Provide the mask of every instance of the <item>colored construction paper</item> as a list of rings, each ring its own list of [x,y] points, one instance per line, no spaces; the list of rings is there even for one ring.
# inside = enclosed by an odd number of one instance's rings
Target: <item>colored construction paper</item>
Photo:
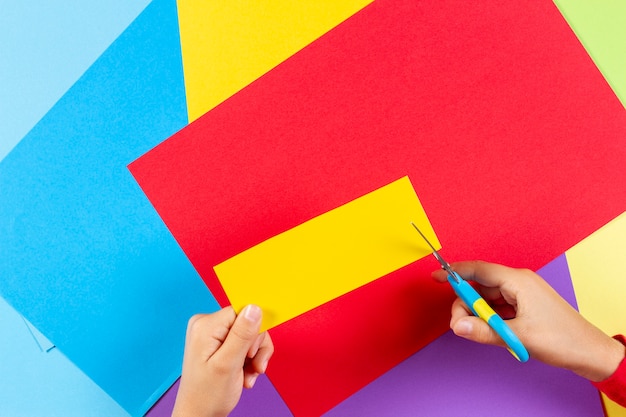
[[[626,416],[626,411],[624,407],[611,400],[603,394],[602,395],[603,402],[605,414],[606,417],[622,417]]]
[[[513,361],[504,349],[472,343],[447,332],[445,334],[325,414],[325,416],[375,416],[422,415],[475,417],[500,416],[505,409],[506,415],[512,417],[541,416],[593,417],[602,415],[602,404],[595,388],[586,380],[568,371],[548,366],[534,360],[524,364]],[[240,402],[231,415],[236,416],[291,416],[273,388],[265,378],[261,377],[253,389],[244,391]],[[577,306],[564,253],[537,271],[555,290],[573,306]],[[176,384],[148,414],[148,417],[170,416],[173,407],[177,386]]]
[[[267,377],[263,375],[258,378],[253,388],[248,390],[244,390],[241,399],[235,408],[229,415],[229,417],[263,417],[271,415],[273,417],[291,417],[293,416],[280,396]]]
[[[521,8],[517,4],[486,1],[461,9],[453,2],[382,0],[374,2],[131,164],[130,170],[207,285],[223,306],[229,302],[212,268],[217,264],[267,239],[396,179],[408,174],[450,261],[481,258],[516,266],[537,269],[622,212],[626,201],[622,162],[626,157],[626,112],[557,9],[551,2],[537,2]],[[446,286],[435,286],[429,276],[436,263],[429,258],[397,271],[270,330],[277,349],[268,376],[296,417],[322,414],[435,339],[447,330],[452,293]],[[597,199],[598,183],[611,190],[611,199]]]
[[[217,1],[195,0],[178,0],[179,23],[189,118],[194,120],[280,63],[319,37],[371,2],[373,0],[327,0],[311,2],[295,2],[287,0],[252,2],[243,0]]]
[[[324,415],[328,417],[359,416],[384,417],[417,415],[447,417],[498,417],[504,415],[511,417],[595,417],[603,415],[601,403],[597,392],[590,383],[566,370],[550,367],[535,360],[522,364],[511,361],[509,353],[495,347],[481,345],[459,338],[450,331],[417,353]]]
[[[31,323],[25,318],[21,317],[28,330],[32,336],[35,342],[42,352],[48,352],[54,348],[54,344],[50,341]]]
[[[0,294],[50,340],[71,361],[131,415],[142,415],[180,375],[186,325],[190,316],[196,313],[215,311],[217,304],[126,168],[128,163],[185,125],[187,120],[175,1],[159,0],[150,4],[133,24],[129,27],[0,164]]]
[[[599,0],[591,2],[572,0],[554,0],[556,4],[573,29],[591,57],[605,77],[622,103],[626,108],[626,41],[626,2],[619,0]]]
[[[153,406],[146,414],[146,417],[171,417],[180,383],[180,380],[178,380],[169,388]]]
[[[0,17],[0,121],[0,159],[2,159],[71,86],[110,44],[114,41],[148,4],[149,0],[86,2],[79,0],[54,0],[43,3],[28,1],[3,2]]]
[[[48,352],[42,351],[33,338],[23,319],[5,300],[0,298],[0,359],[0,415],[15,417],[47,416],[54,417],[71,417],[94,416],[128,417],[128,413],[62,354],[59,349],[53,349]]]
[[[432,250],[410,223],[415,224],[437,250],[440,245],[408,177],[404,177],[269,239],[217,265],[214,269],[235,310],[240,312],[247,304],[254,303],[260,306],[264,313],[261,331],[267,330],[428,255]]]
[[[626,311],[623,301],[626,291],[626,284],[624,278],[619,272],[622,258],[626,245],[626,212],[620,215],[570,249],[566,253],[571,270],[580,310],[587,318],[604,331],[613,334],[623,333],[625,325],[621,317]]]
[[[602,415],[602,405],[596,390],[588,381],[568,371],[552,367],[531,359],[528,363],[521,364],[511,359],[509,353],[502,348],[482,345],[468,341],[448,332],[364,388],[330,411],[324,416],[403,416],[407,415],[483,417],[504,415],[512,417],[540,416],[551,417],[593,417]],[[537,271],[563,298],[576,308],[576,302],[565,255],[561,255]]]
[[[581,314],[591,322],[609,335],[626,334],[626,326],[623,321],[626,316],[626,308],[624,301],[626,294],[626,282],[623,270],[623,261],[626,244],[626,211],[567,251],[566,256],[571,271],[573,283]],[[626,408],[620,406],[603,395],[608,417],[626,416]]]
[[[253,389],[244,389],[241,398],[229,417],[264,417],[270,415],[273,417],[293,417],[289,410],[265,375],[260,375],[255,383]],[[163,396],[146,415],[146,417],[171,417],[176,398],[180,382],[176,382]]]

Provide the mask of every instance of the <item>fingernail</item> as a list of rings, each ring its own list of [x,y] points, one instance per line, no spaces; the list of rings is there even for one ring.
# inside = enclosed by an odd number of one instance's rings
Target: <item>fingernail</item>
[[[253,388],[255,384],[258,377],[258,374],[257,374],[250,376],[248,379],[248,388]]]
[[[471,334],[472,330],[472,323],[465,320],[461,320],[455,325],[454,330],[455,334],[459,335],[460,336],[466,336]]]
[[[262,312],[260,308],[260,307],[251,304],[251,305],[246,306],[242,312],[243,316],[248,320],[252,322],[257,322],[261,320]]]

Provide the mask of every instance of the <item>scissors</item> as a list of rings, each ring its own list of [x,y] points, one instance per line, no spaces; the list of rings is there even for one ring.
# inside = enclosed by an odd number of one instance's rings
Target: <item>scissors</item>
[[[414,223],[410,222],[413,226],[427,243],[432,250],[435,257],[442,267],[448,274],[447,279],[456,293],[469,308],[473,314],[486,322],[503,340],[506,344],[510,353],[521,362],[526,362],[529,358],[529,353],[523,344],[520,340],[500,316],[495,312],[470,284],[457,273],[453,271],[451,267],[443,258]]]

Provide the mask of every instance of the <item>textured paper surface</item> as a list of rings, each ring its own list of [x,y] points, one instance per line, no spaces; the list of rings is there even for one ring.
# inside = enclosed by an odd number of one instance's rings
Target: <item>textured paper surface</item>
[[[0,159],[7,155],[37,122],[140,13],[148,4],[150,0],[116,0],[104,2],[86,2],[79,0],[49,0],[44,3],[25,1],[3,2],[0,17],[0,54],[2,61],[0,68]]]
[[[222,304],[229,303],[212,269],[214,265],[250,247],[408,173],[443,246],[443,255],[452,260],[480,258],[521,267],[539,268],[622,212],[626,201],[626,190],[622,183],[626,153],[626,112],[554,4],[538,1],[521,8],[514,3],[481,2],[468,9],[459,9],[455,2],[376,1],[130,165],[131,171],[208,286]],[[427,260],[397,271],[271,330],[277,349],[269,377],[297,416],[320,415],[430,342],[448,328],[450,289],[433,285],[429,276],[435,260]],[[611,190],[611,198],[598,199],[598,183]],[[385,328],[385,338],[379,337],[376,328]],[[247,224],[258,225],[251,233]]]
[[[215,301],[128,171],[127,164],[185,125],[187,121],[175,2],[159,0],[151,3],[140,16],[61,99],[0,164],[0,294],[55,344],[62,353],[132,415],[142,415],[180,375],[186,325],[191,314],[216,310]]]
[[[604,8],[599,6],[601,6],[601,4],[604,5],[611,3],[609,2],[600,2],[600,3],[596,4],[593,5],[598,7],[594,7],[594,11],[595,10],[600,12],[604,10]],[[589,18],[588,19],[592,20],[596,20],[595,19],[593,15],[586,12],[582,13]],[[614,13],[614,14],[610,15],[616,20],[619,18],[619,14]],[[581,82],[585,83],[588,82],[588,78],[583,77]],[[32,99],[29,103],[29,110],[32,109],[32,105],[33,105]],[[565,12],[567,17],[569,18],[570,16],[568,13],[567,7],[564,11]],[[4,16],[2,17],[10,17],[11,15],[6,13],[2,15]],[[615,53],[610,54],[614,57],[616,57],[620,55]],[[559,5],[560,7],[565,2],[561,1],[560,0]],[[572,19],[569,23],[575,23],[576,25],[576,22]],[[0,145],[6,145],[6,142],[3,141]],[[603,28],[606,27],[606,23],[602,23]],[[593,52],[594,51],[590,51],[594,57],[595,59],[596,57]],[[20,27],[27,28],[27,25],[23,25]],[[600,61],[598,64],[599,64],[601,68],[602,70],[602,65]],[[584,35],[582,35],[583,41],[585,43]],[[46,67],[46,71],[50,72],[48,67]],[[121,17],[118,15],[116,15],[116,19]],[[42,90],[38,90],[38,94],[42,92]],[[448,248],[453,250],[448,244],[447,246]],[[4,28],[9,28],[9,26],[5,26],[3,25]],[[26,378],[28,376],[22,375],[23,378]],[[75,53],[76,49],[71,50]],[[583,34],[579,31],[579,35]],[[614,41],[611,45],[615,45]],[[23,45],[23,43],[19,43],[19,45]],[[11,80],[10,76],[7,80]],[[606,77],[609,78],[610,83],[611,81],[610,77]],[[12,146],[12,142],[8,145]],[[84,37],[82,37],[81,40],[84,40]],[[605,43],[606,46],[610,43]],[[596,24],[596,30],[597,28],[597,22]],[[32,120],[33,123],[36,120]],[[588,43],[586,46],[589,47]],[[17,139],[17,135],[16,138],[14,139]],[[577,29],[576,26],[575,29]],[[49,49],[46,50],[49,51]],[[1,149],[0,152],[2,152]],[[66,27],[68,26],[63,26]]]
[[[599,0],[592,2],[576,0],[554,0],[557,5],[600,70],[626,108],[626,41],[626,2],[619,0]]]
[[[216,1],[194,0],[178,0],[179,22],[189,119],[194,120],[232,95],[371,2],[373,0],[321,0],[310,2],[283,0],[268,0],[257,2],[242,0]]]
[[[433,252],[411,224],[412,221],[438,250],[440,245],[408,177],[404,177],[269,239],[241,253],[218,265],[214,269],[235,310],[239,311],[248,304],[254,303],[260,306],[264,313],[262,330],[272,328],[305,312],[409,264]]]
[[[257,380],[253,389],[249,389],[243,390],[241,398],[229,417],[293,417],[293,416],[275,389],[265,375],[260,375]],[[178,380],[163,396],[146,415],[146,417],[171,417],[175,401],[179,386]]]
[[[3,359],[0,362],[0,415],[16,417],[46,416],[55,417],[69,416],[74,417],[100,415],[115,417],[129,417],[128,413],[63,355],[59,349],[53,349],[48,352],[42,351],[33,338],[22,317],[2,299],[0,300],[0,355]]]
[[[602,405],[596,389],[586,380],[568,371],[549,366],[534,360],[524,364],[514,361],[505,349],[472,343],[447,332],[445,334],[326,413],[326,417],[362,416],[389,417],[412,415],[423,415],[447,417],[471,417],[500,416],[503,410],[507,410],[506,415],[512,417],[596,417],[602,415]],[[291,416],[285,405],[269,382],[264,378],[260,378],[253,390],[245,390],[239,404],[231,416]],[[564,253],[537,271],[557,292],[573,306],[577,306],[565,254]],[[170,416],[177,385],[148,413],[148,417]],[[490,393],[490,401],[484,401],[485,390]]]
[[[417,415],[447,417],[495,417],[504,415],[511,417],[596,417],[602,415],[602,404],[595,388],[586,380],[566,370],[555,368],[534,360],[522,364],[511,359],[510,354],[503,348],[482,345],[468,341],[448,332],[441,337],[343,402],[324,416],[328,417],[361,416],[392,417]],[[576,303],[565,255],[560,255],[537,272],[563,297],[576,308]],[[485,401],[485,393],[489,393],[489,400]]]
[[[624,302],[626,295],[626,277],[623,272],[623,261],[626,248],[626,213],[623,213],[603,227],[567,251],[566,254],[572,277],[580,312],[590,321],[609,335],[622,334],[626,333],[626,326],[624,320],[626,316],[626,306]],[[621,417],[626,416],[626,408],[620,406],[603,396],[607,409],[607,417]]]

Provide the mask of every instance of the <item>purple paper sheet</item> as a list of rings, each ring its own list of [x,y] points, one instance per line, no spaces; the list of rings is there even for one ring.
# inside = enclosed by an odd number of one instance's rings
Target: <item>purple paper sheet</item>
[[[240,402],[230,415],[230,417],[261,417],[265,416],[280,417],[292,417],[292,415],[266,376],[262,375],[258,379],[254,388],[249,390],[244,389]],[[178,380],[154,406],[146,415],[146,417],[170,417],[173,409],[179,384]]]
[[[524,364],[516,362],[505,349],[480,345],[455,336],[451,331],[446,334],[327,413],[325,417],[352,416],[406,416],[410,415],[482,417],[497,416],[595,417],[604,415],[599,395],[589,382],[568,371],[551,367],[534,360]],[[576,305],[565,255],[561,255],[538,272],[569,302]]]
[[[146,414],[145,417],[171,417],[176,397],[177,392],[179,387],[180,379],[176,381],[154,405]]]

